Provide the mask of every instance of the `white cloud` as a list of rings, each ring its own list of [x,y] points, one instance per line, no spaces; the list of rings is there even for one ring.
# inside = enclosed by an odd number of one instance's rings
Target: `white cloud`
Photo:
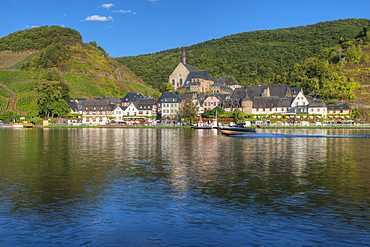
[[[114,4],[110,3],[108,4],[103,4],[99,7],[109,9],[114,6],[116,6]]]
[[[35,28],[40,26],[33,25],[29,26],[31,25],[26,25],[26,28]]]
[[[119,13],[127,13],[136,15],[137,13],[130,10],[126,10],[120,9],[122,10],[116,10],[112,12]]]
[[[153,3],[159,0],[148,0]]]
[[[93,15],[91,16],[86,17],[84,20],[81,21],[113,21],[113,17],[111,16],[105,17],[107,16]]]

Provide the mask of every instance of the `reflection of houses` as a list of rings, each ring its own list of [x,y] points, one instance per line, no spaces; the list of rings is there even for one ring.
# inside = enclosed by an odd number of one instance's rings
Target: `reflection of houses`
[[[112,116],[115,105],[111,104],[104,100],[98,99],[96,100],[89,100],[78,106],[79,110],[79,113],[82,114],[82,123],[86,124],[101,125],[105,125],[109,123],[110,121],[110,117]]]

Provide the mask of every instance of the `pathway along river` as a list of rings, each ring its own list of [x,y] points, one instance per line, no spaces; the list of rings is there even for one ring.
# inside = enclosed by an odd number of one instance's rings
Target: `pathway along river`
[[[0,246],[286,246],[367,246],[370,242],[370,144],[370,130],[266,130],[262,133],[247,137],[229,137],[220,135],[214,130],[169,129],[0,129]]]

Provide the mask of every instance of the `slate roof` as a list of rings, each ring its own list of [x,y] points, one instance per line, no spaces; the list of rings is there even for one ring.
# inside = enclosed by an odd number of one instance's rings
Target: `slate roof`
[[[309,102],[309,107],[326,107],[326,106],[325,102],[319,99],[317,99],[313,97],[309,96],[305,96]]]
[[[253,100],[253,108],[273,108],[278,107],[279,103],[279,97],[275,96],[271,97],[254,97]]]
[[[227,96],[229,96],[229,94],[213,94],[218,98],[219,98],[220,101],[224,101],[222,100],[226,99]]]
[[[243,88],[247,90],[248,95],[251,99],[255,97],[259,97],[262,96],[263,91],[266,89],[267,89],[268,86],[251,86],[253,87],[249,87]]]
[[[117,97],[104,97],[101,99],[105,100],[110,103],[118,104],[122,103],[122,100]]]
[[[241,99],[245,97],[246,93],[247,93],[246,88],[236,88],[232,93],[230,96],[230,98],[237,98]]]
[[[181,102],[188,102],[192,101],[193,97],[193,95],[191,94],[182,94],[184,95],[179,95]]]
[[[131,102],[139,98],[143,98],[144,96],[142,94],[138,93],[133,93],[129,92],[129,94],[128,92],[124,98],[122,98],[122,102]]]
[[[110,105],[107,101],[99,99],[94,99],[96,100],[89,100],[83,103],[82,108],[83,110],[88,111],[109,111],[113,110],[113,109],[115,105],[111,104]]]
[[[269,97],[254,97],[253,100],[253,108],[268,108],[285,107],[290,107],[292,102],[295,99],[293,98],[280,98],[277,96],[273,96]]]
[[[288,85],[270,85],[272,86],[268,86],[270,91],[270,96],[277,96],[281,98],[287,97],[287,92],[291,89],[289,89]]]
[[[207,80],[211,80],[212,79],[209,74],[208,71],[201,71],[197,70],[199,71],[194,71],[190,72],[186,79],[186,81],[191,81],[193,79],[199,78]]]
[[[129,107],[127,106],[116,105],[115,107],[116,108],[114,109],[119,108],[124,111]]]
[[[156,104],[155,100],[153,99],[137,99],[136,101],[132,102],[138,110],[152,110],[153,108]]]
[[[163,92],[159,99],[158,98],[158,103],[178,103],[180,102],[180,98],[179,95],[169,92]]]
[[[229,87],[221,83],[217,82],[216,82],[209,87],[220,87],[221,90],[229,92],[230,92],[234,91]]]
[[[279,103],[280,107],[291,107],[292,103],[295,98],[293,97],[289,97],[287,98],[281,98],[279,99]]]
[[[188,64],[184,64],[184,65],[188,70],[190,72],[201,71],[196,67]]]
[[[293,96],[296,96],[298,93],[302,91],[302,87],[290,87],[291,93],[292,91]]]
[[[69,102],[70,107],[73,111],[77,111],[78,110],[78,106],[76,102]]]
[[[222,105],[226,108],[236,107],[236,106],[240,107],[241,104],[239,103],[241,103],[239,98],[227,98],[229,99],[224,99]]]
[[[89,100],[83,103],[83,106],[86,107],[95,107],[106,106],[110,104],[106,101],[101,99],[95,99],[93,100]]]
[[[238,85],[238,82],[231,76],[225,76],[223,77],[213,77],[212,80],[213,81],[216,83],[220,83],[228,86],[234,85]]]
[[[350,106],[348,105],[329,105],[331,106],[327,106],[328,111],[331,110],[350,110]]]
[[[223,99],[214,94],[211,95],[208,95],[203,98],[201,104],[203,104],[206,99],[210,97],[215,97],[220,103],[222,100]]]
[[[76,98],[75,100],[79,102],[84,102],[88,100],[84,98],[83,98]]]

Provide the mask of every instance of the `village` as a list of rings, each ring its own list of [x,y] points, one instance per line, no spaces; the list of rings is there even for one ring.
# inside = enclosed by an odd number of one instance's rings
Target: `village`
[[[313,96],[305,95],[301,87],[291,87],[284,85],[242,86],[231,76],[219,77],[211,77],[207,71],[203,71],[191,65],[187,64],[185,51],[183,51],[181,61],[168,78],[168,83],[172,85],[173,90],[162,93],[158,100],[150,96],[146,96],[138,93],[128,93],[122,98],[106,97],[89,100],[82,98],[70,99],[71,114],[80,116],[69,120],[68,125],[132,125],[185,124],[181,117],[185,104],[191,103],[196,109],[198,118],[196,122],[202,121],[201,114],[220,106],[224,112],[232,112],[238,110],[250,116],[254,116],[259,120],[256,124],[270,124],[270,122],[262,120],[274,118],[276,125],[283,125],[288,119],[289,124],[300,125],[310,124],[321,125],[322,119],[329,118],[334,123],[353,123],[350,117],[351,110],[348,105],[326,105],[325,102]]]

